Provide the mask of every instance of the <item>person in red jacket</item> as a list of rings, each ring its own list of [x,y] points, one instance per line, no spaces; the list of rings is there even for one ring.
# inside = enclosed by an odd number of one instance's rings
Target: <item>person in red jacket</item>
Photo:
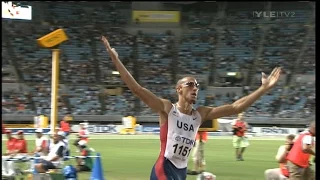
[[[239,115],[238,113],[238,118],[234,120],[231,124],[233,129],[233,145],[236,150],[236,159],[239,161],[243,161],[243,154],[245,150],[249,145],[248,139],[247,138],[245,134],[247,131],[248,125],[246,121],[245,123],[244,117],[244,113],[240,113]]]
[[[296,135],[291,134],[286,137],[286,139],[285,144],[280,146],[277,153],[276,158],[276,159],[279,164],[279,168],[269,169],[268,168],[265,172],[265,179],[268,180],[283,180],[289,178],[289,170],[287,166],[287,159],[286,159],[289,152],[292,148],[293,147],[293,143],[295,136]]]
[[[2,155],[2,175],[9,176],[13,175],[15,173],[14,168],[15,170],[15,166],[13,161],[6,161],[7,158],[13,156],[17,154],[16,145],[17,139],[12,136],[12,134],[11,130],[6,130],[5,132],[7,136],[6,148],[7,148],[6,152],[5,152],[3,157]],[[9,157],[4,157],[7,156]]]
[[[84,123],[80,123],[79,126],[80,124],[80,131],[79,129],[78,139],[77,137],[76,141],[74,141],[73,145],[77,147],[80,151],[79,141],[80,143],[80,141],[86,144],[88,143],[89,133]]]
[[[66,137],[70,134],[70,125],[68,121],[64,119],[63,118],[60,122],[60,130],[64,132]]]
[[[18,137],[16,142],[15,144],[15,148],[17,151],[17,153],[27,153],[27,142],[24,138],[24,134],[22,130],[21,130],[17,132]]]
[[[310,127],[305,131],[299,134],[299,135],[295,140],[294,144],[291,150],[288,154],[287,158],[288,162],[287,162],[289,169],[290,174],[289,179],[292,180],[314,180],[315,178],[315,173],[310,167],[310,157],[312,154],[315,158],[315,151],[313,150],[314,146],[314,138],[316,134],[316,130],[315,121],[313,121],[310,125]]]
[[[6,153],[3,154],[5,155],[10,155],[15,153],[15,146],[17,139],[12,136],[12,131],[10,130],[6,130],[5,132],[7,135],[7,139],[8,139],[6,143],[6,147],[7,149]]]

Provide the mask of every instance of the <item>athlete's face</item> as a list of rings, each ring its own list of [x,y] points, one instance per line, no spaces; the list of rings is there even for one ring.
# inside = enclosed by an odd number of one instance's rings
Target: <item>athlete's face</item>
[[[7,137],[7,139],[11,139],[12,135],[11,133],[6,133]]]
[[[178,88],[177,87],[178,94],[184,98],[191,104],[191,103],[195,103],[196,101],[199,88],[199,85],[195,78],[184,78],[181,82]]]
[[[18,139],[24,139],[24,135],[23,134],[19,134],[18,137]]]
[[[55,133],[53,136],[53,140],[55,144],[59,142],[60,140],[59,135]]]
[[[244,115],[242,113],[238,115],[238,119],[242,121],[244,121]]]
[[[285,143],[288,144],[293,144],[293,141],[294,139],[287,138]]]

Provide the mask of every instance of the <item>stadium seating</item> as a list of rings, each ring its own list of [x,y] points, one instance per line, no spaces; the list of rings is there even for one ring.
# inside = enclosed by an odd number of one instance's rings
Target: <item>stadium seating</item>
[[[111,44],[118,52],[121,60],[130,72],[138,79],[139,83],[159,96],[174,101],[177,97],[173,83],[178,79],[174,75],[197,74],[209,77],[212,72],[224,73],[229,71],[236,72],[248,71],[254,61],[258,62],[255,68],[257,74],[263,70],[268,73],[276,66],[282,66],[286,72],[302,74],[315,74],[315,36],[314,29],[307,10],[296,10],[295,18],[288,19],[284,24],[283,19],[267,19],[252,17],[252,10],[226,10],[225,16],[218,22],[216,17],[212,16],[217,10],[211,13],[205,12],[186,12],[182,14],[186,29],[180,35],[169,32],[153,33],[140,31],[132,34],[127,33],[123,27],[131,17],[126,15],[126,7],[120,3],[107,3],[100,7],[84,7],[82,3],[67,4],[46,2],[43,6],[48,10],[42,11],[43,17],[36,16],[37,22],[17,20],[2,20],[3,27],[8,34],[1,33],[3,38],[10,38],[9,43],[2,42],[2,50],[3,82],[23,82],[30,87],[30,91],[2,92],[3,113],[35,114],[40,111],[46,113],[50,112],[51,55],[50,50],[42,49],[36,44],[36,39],[58,28],[64,28],[69,37],[69,41],[61,45],[60,70],[59,113],[63,114],[69,111],[77,115],[102,115],[127,114],[156,115],[143,102],[135,103],[135,97],[128,89],[121,95],[116,96],[105,93],[106,86],[123,86],[120,76],[115,73],[115,69],[100,39],[100,34],[108,37]],[[265,116],[292,117],[292,111],[297,117],[308,116],[314,112],[315,96],[315,90],[312,84],[300,84],[286,87],[278,87],[262,98],[249,108],[247,115],[252,116]],[[211,84],[204,83],[204,87],[199,92],[197,105],[219,106],[227,103],[231,103],[240,98],[234,94],[206,96],[206,86]],[[297,61],[302,49],[304,48],[302,59]],[[300,62],[297,69],[293,66],[295,61]],[[217,21],[220,26],[213,26]],[[3,69],[10,69],[9,73]],[[252,85],[251,90],[256,89]],[[291,86],[297,87],[291,90]],[[41,25],[36,24],[41,21]]]

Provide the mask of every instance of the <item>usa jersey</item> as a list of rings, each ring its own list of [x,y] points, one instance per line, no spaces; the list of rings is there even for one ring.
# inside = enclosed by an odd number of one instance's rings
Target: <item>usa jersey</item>
[[[192,115],[188,115],[181,113],[174,104],[169,113],[167,122],[160,127],[160,133],[161,149],[160,156],[162,155],[169,160],[178,168],[183,168],[187,167],[188,159],[192,149],[195,145],[195,139],[199,128],[201,124],[201,117],[199,112],[195,110],[192,111]]]

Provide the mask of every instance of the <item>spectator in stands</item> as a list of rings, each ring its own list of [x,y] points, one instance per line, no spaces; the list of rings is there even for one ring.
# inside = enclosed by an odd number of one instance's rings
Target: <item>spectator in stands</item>
[[[3,63],[4,69],[11,69],[12,64],[17,71],[18,76],[15,81],[19,80],[41,84],[51,82],[50,74],[51,62],[50,52],[32,45],[35,38],[29,34],[39,35],[45,34],[59,26],[63,26],[68,34],[72,38],[61,47],[63,51],[61,59],[61,82],[68,87],[72,84],[92,83],[123,84],[119,77],[109,76],[114,68],[110,62],[102,60],[105,51],[96,39],[102,31],[109,37],[111,42],[116,45],[122,60],[126,67],[130,64],[129,70],[140,68],[140,71],[136,71],[140,76],[139,80],[147,84],[166,83],[173,80],[173,73],[166,73],[169,66],[169,72],[175,71],[175,74],[190,73],[199,73],[206,74],[212,70],[222,75],[224,70],[233,69],[240,71],[248,69],[254,69],[260,73],[262,68],[280,64],[284,66],[283,70],[291,70],[291,74],[302,73],[311,73],[315,68],[315,45],[314,31],[308,32],[307,27],[313,26],[313,17],[309,18],[308,13],[304,13],[303,17],[299,15],[291,22],[282,20],[278,18],[253,18],[251,11],[227,8],[225,16],[221,17],[213,15],[218,11],[210,9],[209,13],[202,9],[196,12],[182,13],[182,22],[191,27],[198,27],[200,31],[193,29],[194,34],[183,33],[181,37],[177,38],[168,34],[157,39],[158,35],[150,36],[142,32],[138,34],[137,38],[118,26],[116,30],[110,30],[110,27],[124,25],[127,19],[123,17],[122,8],[115,7],[104,7],[94,8],[93,13],[84,13],[82,5],[75,5],[68,7],[49,3],[49,7],[41,17],[42,24],[41,28],[33,22],[14,21],[3,19],[3,29],[7,31],[5,37],[12,37],[9,42],[3,41]],[[13,113],[34,114],[33,103],[38,108],[44,108],[48,114],[50,107],[50,87],[42,86],[29,95],[21,93],[4,93],[2,113]],[[105,106],[95,102],[99,102],[96,93],[87,96],[82,96],[73,102],[70,97],[65,97],[66,101],[59,103],[59,113],[71,107],[74,114],[84,115],[100,115]],[[286,110],[277,107],[273,108],[261,108],[265,103],[256,104],[254,110],[247,112],[256,112],[260,115],[267,115],[281,112],[283,117],[292,117],[295,111],[301,116],[312,115],[314,110],[309,107],[311,102],[305,103],[306,107],[300,107],[299,111],[293,110],[296,106],[289,101],[274,104],[287,106]],[[127,105],[128,97],[124,96],[108,99],[106,114],[121,114],[123,107],[116,107],[112,104],[123,101]],[[296,70],[292,67],[304,42],[306,33],[310,36],[304,54],[304,59]],[[218,29],[210,28],[211,22],[221,20],[225,25]],[[260,56],[255,63],[251,57],[259,56],[258,47],[262,50]],[[144,63],[153,63],[150,67],[141,69]],[[231,86],[232,83],[224,82],[219,86]],[[165,59],[169,59],[170,64],[163,65]],[[130,99],[130,111],[134,111],[135,107],[131,107],[132,102]],[[69,10],[57,13],[60,8]],[[139,63],[133,63],[133,59],[138,59]],[[174,70],[175,65],[179,66],[178,71]],[[263,45],[260,37],[265,37]],[[251,68],[251,64],[256,64],[256,68]],[[3,81],[12,79],[3,77]],[[160,92],[164,96],[170,93]],[[154,88],[159,90],[155,91],[156,95],[161,88]],[[150,114],[151,110],[147,112],[140,114]],[[211,68],[212,61],[216,66]],[[176,59],[171,64],[171,58]],[[186,15],[187,23],[183,20]],[[70,94],[79,89],[75,88]],[[158,73],[165,76],[158,77]],[[214,100],[213,105],[218,105]],[[105,11],[111,12],[106,15]],[[120,52],[121,48],[125,53]],[[3,74],[8,74],[7,70]],[[108,27],[103,26],[107,23]]]

